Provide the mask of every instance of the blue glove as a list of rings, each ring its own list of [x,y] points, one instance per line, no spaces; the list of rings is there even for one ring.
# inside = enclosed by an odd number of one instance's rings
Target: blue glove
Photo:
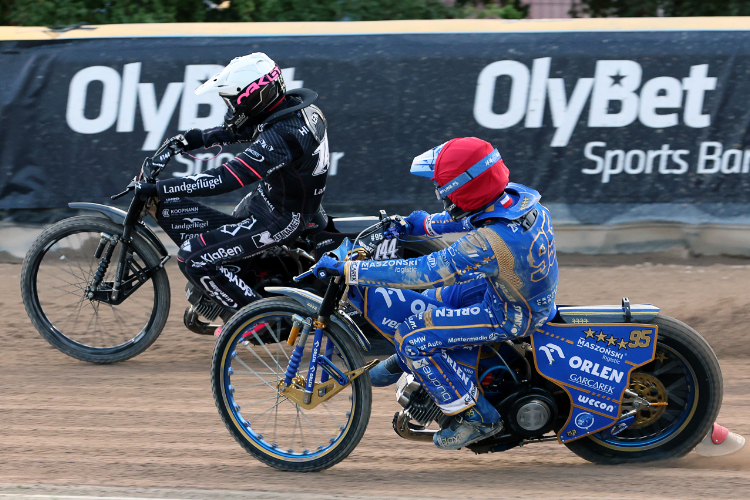
[[[315,265],[313,269],[315,276],[321,279],[325,279],[330,276],[340,276],[344,274],[345,263],[337,260],[329,256],[323,256]]]
[[[394,223],[391,227],[384,231],[384,237],[388,240],[405,236],[422,236],[426,234],[424,230],[424,220],[430,215],[424,211],[415,211],[403,220],[405,224]]]
[[[409,227],[407,231],[404,235],[421,236],[427,235],[424,227],[425,219],[430,215],[425,211],[419,210],[411,213],[405,220],[408,224]]]

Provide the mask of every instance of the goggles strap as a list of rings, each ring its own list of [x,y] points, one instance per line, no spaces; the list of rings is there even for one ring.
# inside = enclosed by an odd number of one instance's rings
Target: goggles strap
[[[444,198],[448,195],[491,168],[494,164],[501,160],[501,156],[497,149],[494,149],[491,153],[461,174],[441,187],[437,187],[437,191],[440,198]]]

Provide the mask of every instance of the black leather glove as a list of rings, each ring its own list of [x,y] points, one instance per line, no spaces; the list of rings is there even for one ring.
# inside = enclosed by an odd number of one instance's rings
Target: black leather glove
[[[205,144],[203,138],[201,129],[190,129],[183,135],[187,143],[184,149],[186,151],[191,151],[197,149],[201,147],[205,147]]]
[[[167,147],[174,153],[180,153],[187,150],[189,148],[187,138],[181,134],[175,136],[164,141],[160,149]]]
[[[141,196],[143,200],[150,198],[158,198],[158,191],[156,183],[150,183],[143,181],[133,180],[128,187],[134,187],[136,196]]]

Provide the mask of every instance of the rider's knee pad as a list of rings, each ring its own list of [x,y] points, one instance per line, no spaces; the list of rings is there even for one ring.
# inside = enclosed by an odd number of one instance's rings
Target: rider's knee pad
[[[397,351],[401,354],[402,358],[410,359],[414,359],[423,355],[422,351],[417,347],[421,347],[424,336],[420,332],[414,333],[414,331],[424,327],[423,319],[422,321],[417,314],[409,317],[398,326],[394,338],[396,345]]]
[[[215,267],[211,263],[200,258],[200,253],[194,252],[194,248],[198,245],[198,238],[192,238],[183,243],[177,254],[178,265],[184,274],[195,275],[204,275],[206,270]]]

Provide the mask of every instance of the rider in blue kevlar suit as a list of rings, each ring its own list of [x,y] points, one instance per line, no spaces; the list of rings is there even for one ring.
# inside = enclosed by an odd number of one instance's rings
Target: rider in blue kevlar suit
[[[503,427],[498,411],[483,397],[476,373],[482,346],[529,335],[555,314],[554,301],[558,279],[553,230],[548,210],[539,203],[540,193],[519,184],[508,183],[508,172],[498,152],[488,143],[475,138],[458,138],[415,158],[412,173],[433,178],[439,197],[445,202],[446,212],[430,215],[420,210],[406,217],[407,225],[400,235],[435,235],[470,231],[447,249],[423,257],[407,260],[338,262],[329,257],[323,257],[316,266],[344,276],[351,286],[350,301],[396,348],[399,362],[418,378],[444,413],[455,416],[450,425],[435,434],[434,443],[442,449],[457,449],[498,433]],[[371,371],[374,384],[384,385],[395,380],[394,360],[388,360]],[[401,288],[432,288],[422,294]]]

